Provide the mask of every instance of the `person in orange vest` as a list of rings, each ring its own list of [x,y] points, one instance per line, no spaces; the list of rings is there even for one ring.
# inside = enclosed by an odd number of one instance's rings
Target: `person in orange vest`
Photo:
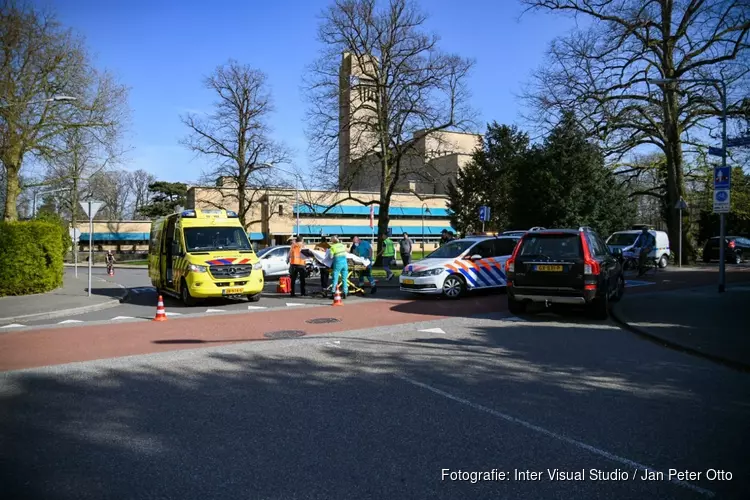
[[[299,277],[301,297],[306,295],[305,289],[306,285],[305,281],[306,275],[305,264],[305,260],[302,254],[302,238],[298,235],[291,245],[289,256],[290,269],[289,270],[291,283],[290,292],[291,297],[295,297],[295,283]]]

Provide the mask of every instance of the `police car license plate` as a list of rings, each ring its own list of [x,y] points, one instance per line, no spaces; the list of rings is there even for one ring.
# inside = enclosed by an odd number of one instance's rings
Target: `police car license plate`
[[[412,285],[414,284],[414,280],[406,279],[405,280],[404,278],[403,283],[407,285]]]
[[[535,271],[544,272],[562,272],[563,270],[563,266],[561,265],[535,265],[534,268]]]
[[[223,294],[226,295],[235,295],[242,294],[243,290],[242,288],[228,288],[223,290]]]

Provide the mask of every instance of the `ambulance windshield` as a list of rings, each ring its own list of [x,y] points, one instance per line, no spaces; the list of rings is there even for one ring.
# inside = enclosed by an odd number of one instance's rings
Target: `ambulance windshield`
[[[187,252],[206,251],[237,250],[250,250],[251,248],[249,241],[245,232],[240,227],[198,227],[194,228],[184,228],[184,235],[187,248]]]

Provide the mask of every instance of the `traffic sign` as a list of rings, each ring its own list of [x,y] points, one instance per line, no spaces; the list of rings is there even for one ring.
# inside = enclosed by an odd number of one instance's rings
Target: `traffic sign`
[[[733,147],[750,146],[750,135],[746,136],[733,138],[731,139],[727,139],[727,147]]]
[[[687,203],[681,198],[674,207],[678,210],[686,210],[688,207]]]
[[[486,206],[480,206],[479,211],[479,217],[480,221],[484,222],[488,222],[490,219],[490,207]]]
[[[91,221],[94,217],[104,203],[97,201],[81,201],[80,204],[82,208]]]
[[[731,167],[714,167],[714,189],[716,190],[729,189],[731,180]]]
[[[714,200],[713,213],[730,213],[730,189],[716,189],[714,195]]]
[[[718,147],[709,147],[708,152],[709,155],[715,156],[719,156],[719,157],[723,156],[723,149]]]
[[[69,228],[69,234],[74,243],[78,243],[80,238],[80,234],[81,234],[80,230],[76,228]]]

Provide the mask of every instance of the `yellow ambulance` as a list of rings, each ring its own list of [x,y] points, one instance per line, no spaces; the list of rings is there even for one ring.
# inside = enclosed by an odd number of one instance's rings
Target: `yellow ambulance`
[[[151,228],[149,250],[149,276],[154,287],[161,293],[179,298],[188,306],[194,305],[200,298],[223,297],[236,299],[245,297],[254,302],[260,299],[264,284],[262,268],[258,258],[251,246],[246,233],[236,213],[232,211],[214,209],[208,210],[193,209],[182,211],[154,221]]]

